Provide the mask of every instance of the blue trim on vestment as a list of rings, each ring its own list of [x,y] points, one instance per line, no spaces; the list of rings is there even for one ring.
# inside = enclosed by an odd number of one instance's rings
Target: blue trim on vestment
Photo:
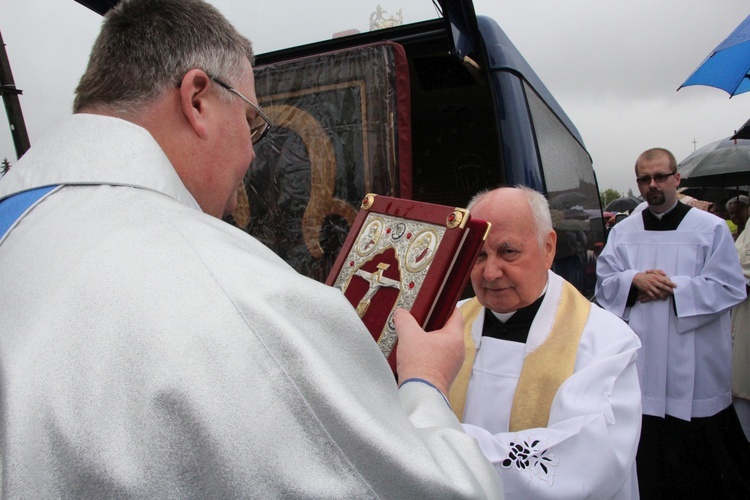
[[[450,409],[450,404],[447,398],[435,385],[428,381],[422,378],[412,377],[400,383],[399,388],[406,384],[412,382],[417,382],[425,384],[431,387],[437,391],[443,398],[446,403]]]
[[[11,226],[35,203],[58,186],[54,185],[34,189],[18,193],[0,201],[0,239],[2,239]]]

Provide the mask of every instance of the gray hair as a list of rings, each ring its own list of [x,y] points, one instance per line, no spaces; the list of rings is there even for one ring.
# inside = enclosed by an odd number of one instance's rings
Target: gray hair
[[[739,195],[728,200],[725,206],[728,211],[730,204],[738,204],[743,208],[747,208],[750,204],[750,197],[743,195]]]
[[[211,76],[234,80],[241,74],[243,59],[253,63],[254,56],[251,43],[236,31],[229,21],[214,7],[201,0],[123,0],[106,15],[101,31],[94,44],[87,68],[78,85],[72,111],[76,114],[88,108],[101,106],[124,113],[134,110],[158,97],[168,88],[178,86],[185,74],[192,69],[202,69]]]
[[[516,189],[524,194],[531,210],[537,235],[537,238],[540,248],[544,247],[549,232],[553,230],[553,225],[547,198],[540,193],[526,186],[515,186],[510,189]],[[469,211],[484,197],[496,191],[496,189],[487,189],[480,192],[473,196],[466,207]]]

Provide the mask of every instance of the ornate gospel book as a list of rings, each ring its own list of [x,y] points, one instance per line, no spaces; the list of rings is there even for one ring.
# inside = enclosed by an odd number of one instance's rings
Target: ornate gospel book
[[[346,296],[372,335],[394,371],[396,367],[395,348],[397,339],[392,317],[393,311],[399,307],[409,310],[422,327],[428,331],[441,328],[453,312],[456,303],[468,281],[471,270],[487,234],[489,222],[471,218],[468,210],[464,209],[378,195],[368,194],[364,199],[347,238],[327,279],[326,284],[339,288]]]

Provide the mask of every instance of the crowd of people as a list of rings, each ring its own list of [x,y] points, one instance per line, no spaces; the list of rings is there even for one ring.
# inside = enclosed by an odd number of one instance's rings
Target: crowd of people
[[[678,201],[679,174],[672,153],[658,148],[644,152],[635,163],[635,178],[645,203],[612,228],[597,265],[596,304],[551,270],[558,242],[546,198],[527,187],[503,187],[478,193],[469,204],[472,215],[493,224],[470,275],[475,297],[461,302],[443,329],[426,333],[405,310],[396,311],[398,382],[353,308],[338,291],[299,275],[257,240],[220,220],[236,206],[236,190],[271,122],[259,107],[254,86],[252,45],[215,9],[201,0],[123,0],[106,18],[76,93],[73,115],[37,143],[0,182],[0,473],[0,496],[11,498],[128,497],[207,498],[662,498],[750,498],[750,454],[731,398],[750,400],[747,358],[734,347],[749,348],[750,235],[745,233],[748,199],[740,196],[725,204],[737,235],[718,217]]]

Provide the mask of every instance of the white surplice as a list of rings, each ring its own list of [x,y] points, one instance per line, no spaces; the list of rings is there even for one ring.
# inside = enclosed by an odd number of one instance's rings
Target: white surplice
[[[640,393],[635,364],[639,341],[632,331],[618,318],[594,305],[585,324],[579,345],[573,374],[560,387],[552,403],[548,427],[508,432],[511,407],[524,358],[546,340],[550,333],[560,299],[563,279],[549,271],[548,289],[533,322],[525,344],[481,336],[486,309],[482,309],[472,325],[472,337],[478,349],[468,388],[463,421],[466,432],[476,438],[485,454],[494,464],[500,478],[506,498],[548,498],[552,499],[609,498],[638,498],[635,458],[641,423]]]
[[[732,391],[734,396],[750,401],[750,297],[734,308],[732,315],[732,334],[733,338],[732,357]],[[750,232],[747,227],[736,240],[735,245],[742,268],[746,285],[750,286]]]
[[[745,435],[746,439],[750,440],[750,298],[747,298],[733,309],[732,314],[732,387],[733,403]],[[746,285],[750,287],[750,232],[747,227],[738,237],[735,243],[745,279]]]
[[[267,248],[240,230],[202,212],[149,132],[123,120],[93,115],[73,115],[36,143],[0,182],[0,198],[37,186],[65,184],[23,217],[0,244],[0,481],[3,498],[302,498],[414,498],[499,497],[496,474],[472,438],[466,435],[439,392],[417,381],[398,389],[386,361],[348,302],[339,291],[299,275]]]
[[[643,345],[637,361],[642,390],[644,414],[660,417],[670,415],[683,420],[714,415],[731,404],[731,354],[730,309],[745,298],[745,283],[731,236],[724,221],[709,213],[693,208],[688,211],[676,230],[662,231],[645,231],[642,212],[632,215],[613,227],[597,264],[596,299],[603,307],[626,320],[640,338]],[[630,307],[626,305],[633,278],[637,273],[660,268],[676,285],[672,299],[638,303]]]

